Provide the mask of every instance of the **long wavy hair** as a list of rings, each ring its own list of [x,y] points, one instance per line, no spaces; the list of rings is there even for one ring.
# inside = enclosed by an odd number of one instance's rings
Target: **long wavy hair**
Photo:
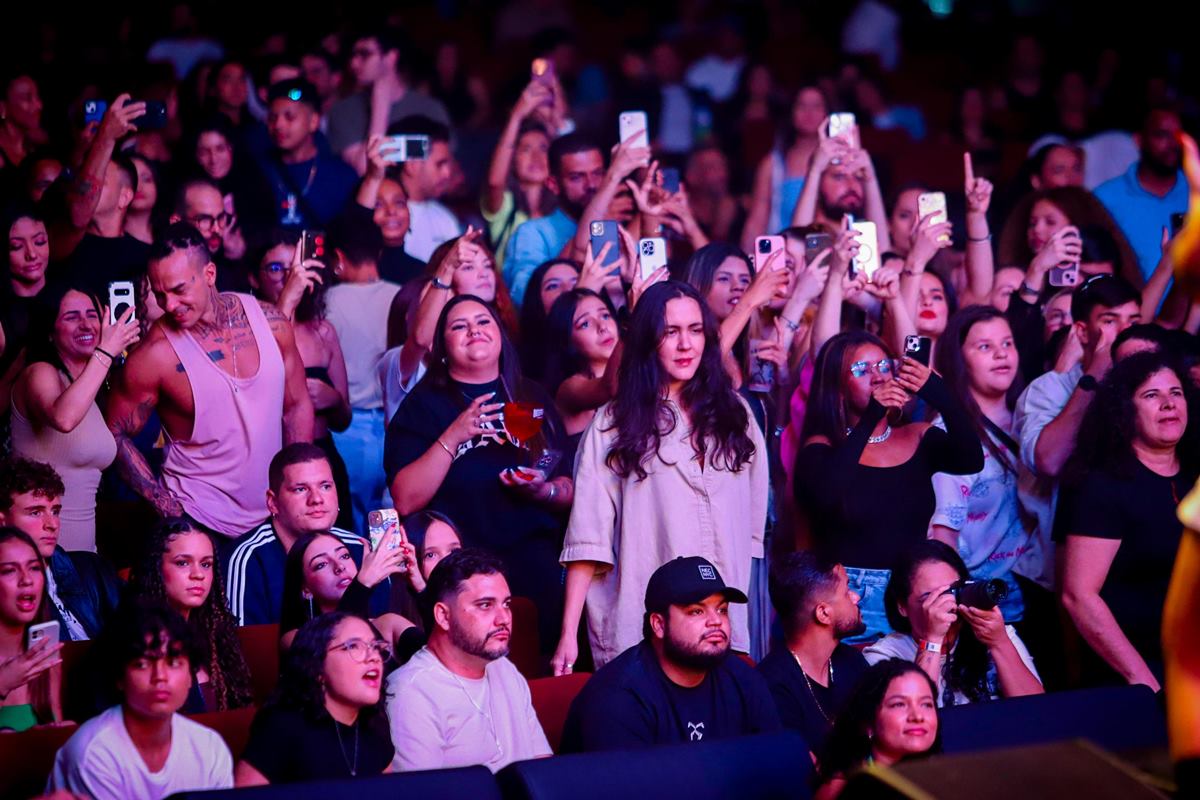
[[[505,281],[490,250],[485,243],[481,241],[476,243],[488,253],[495,281],[496,295],[493,303],[498,317],[511,339],[518,340],[524,329],[520,327],[516,306],[512,299]],[[431,281],[441,263],[449,254],[458,242],[456,238],[448,240],[437,247],[431,255],[424,278]]]
[[[268,702],[267,706],[300,710],[311,721],[322,721],[331,717],[325,705],[325,691],[323,685],[324,670],[330,644],[333,640],[339,625],[346,620],[358,617],[342,612],[332,612],[312,618],[298,630],[289,648],[284,652],[279,683]],[[360,710],[360,721],[383,712],[387,692],[381,691],[379,701]],[[368,620],[367,625],[375,629]]]
[[[130,578],[130,592],[140,600],[168,604],[162,569],[162,561],[172,540],[183,534],[201,533],[211,541],[214,554],[212,587],[203,604],[188,615],[187,621],[203,650],[203,662],[215,695],[218,710],[236,709],[250,705],[253,697],[249,671],[237,633],[237,622],[228,608],[217,542],[214,534],[192,519],[185,517],[174,517],[161,520],[152,531],[143,549],[141,560],[134,565]]]
[[[975,325],[997,319],[1007,322],[1006,314],[989,305],[971,305],[950,316],[946,330],[940,338],[936,351],[935,362],[936,368],[951,391],[970,415],[972,427],[988,453],[1009,472],[1015,474],[1018,467],[1017,457],[1006,447],[997,443],[989,433],[985,418],[970,389],[970,375],[963,353],[965,340]],[[1014,373],[1014,379],[1006,394],[1005,403],[1010,412],[1015,408],[1016,401],[1024,387],[1021,377],[1018,352],[1014,345],[1012,352]]]
[[[1090,472],[1102,471],[1124,479],[1134,475],[1138,461],[1132,445],[1137,435],[1134,397],[1139,387],[1154,374],[1163,369],[1169,369],[1180,379],[1188,412],[1188,423],[1183,437],[1175,447],[1183,474],[1191,474],[1200,469],[1200,445],[1197,393],[1186,372],[1171,355],[1160,352],[1140,352],[1116,362],[1098,388],[1081,424],[1076,440],[1076,448],[1065,465],[1063,478],[1066,485],[1079,486]]]
[[[717,321],[698,291],[689,284],[670,280],[647,288],[632,314],[619,373],[619,386],[611,407],[612,427],[617,434],[605,463],[623,479],[635,474],[638,481],[646,479],[648,462],[658,456],[663,436],[672,432],[680,421],[666,399],[669,377],[660,363],[658,348],[664,336],[666,305],[673,299],[691,299],[699,305],[705,340],[697,372],[683,387],[679,400],[692,426],[691,444],[696,455],[715,467],[734,472],[740,471],[752,457],[756,448],[746,430],[753,420],[735,391],[721,361]]]
[[[879,347],[887,358],[895,359],[895,355],[887,344],[877,336],[862,330],[851,330],[836,335],[827,341],[818,353],[814,368],[814,377],[802,430],[801,442],[806,442],[814,436],[823,436],[835,447],[846,441],[848,424],[843,387],[853,351],[860,346],[870,344]]]
[[[919,675],[927,682],[936,701],[937,692],[936,687],[926,674],[913,662],[900,659],[886,659],[871,666],[865,671],[837,717],[820,753],[815,779],[818,785],[838,776],[847,774],[863,764],[872,753],[871,731],[892,682],[896,679],[909,674]],[[941,727],[939,723],[937,736],[926,756],[941,752]],[[938,713],[936,707],[933,712],[936,720]]]
[[[550,354],[544,338],[549,311],[541,302],[541,291],[546,275],[551,268],[560,265],[571,266],[578,275],[581,266],[572,259],[555,258],[545,262],[537,267],[532,274],[526,286],[525,297],[520,310],[520,328],[522,335],[519,345],[519,351],[523,372],[529,379],[542,380]]]
[[[42,592],[37,611],[33,620],[25,626],[26,640],[29,629],[32,625],[52,621],[49,582],[45,576],[49,573],[49,566],[41,555],[35,543],[26,533],[12,526],[0,526],[0,545],[14,540],[29,547],[42,564],[44,580]],[[28,683],[30,700],[37,719],[41,722],[53,721],[51,694],[50,670],[46,670]]]
[[[884,596],[884,604],[889,626],[901,633],[912,633],[911,620],[899,612],[899,607],[907,602],[917,572],[924,564],[940,562],[953,567],[962,581],[971,580],[970,572],[956,550],[943,542],[935,540],[925,540],[912,547],[893,568]],[[947,655],[946,668],[946,680],[948,688],[960,691],[973,702],[990,701],[992,693],[988,678],[991,662],[987,648],[976,637],[968,624],[960,624],[956,643],[952,652]]]
[[[614,320],[614,332],[616,332],[616,312],[607,296],[599,294],[591,290],[577,288],[561,294],[551,307],[544,334],[547,349],[549,354],[543,384],[551,396],[555,397],[560,386],[567,378],[586,372],[589,368],[588,360],[574,342],[573,337],[575,312],[582,300],[589,297],[600,300]]]
[[[78,281],[52,281],[38,294],[35,306],[36,310],[31,316],[26,342],[26,364],[31,365],[38,362],[46,362],[66,375],[67,371],[53,339],[57,321],[63,301],[69,292],[76,291],[86,296],[99,317],[103,312],[102,306],[96,297]],[[100,324],[98,321],[96,332],[96,343],[99,344]],[[15,346],[15,342],[8,346]]]

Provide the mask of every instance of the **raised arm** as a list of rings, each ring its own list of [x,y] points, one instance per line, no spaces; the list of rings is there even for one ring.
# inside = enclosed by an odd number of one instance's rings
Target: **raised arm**
[[[582,261],[590,241],[590,222],[604,218],[614,198],[624,187],[623,180],[636,169],[648,166],[650,161],[650,149],[646,147],[637,147],[632,144],[639,135],[635,132],[625,141],[615,147],[609,168],[598,191],[585,208],[579,220],[575,237],[571,240],[561,253],[563,257]]]
[[[772,189],[772,159],[769,154],[760,161],[755,173],[750,206],[743,228],[741,246],[747,252],[751,252],[755,237],[765,234],[770,223],[770,212]]]
[[[987,218],[987,213],[993,191],[991,181],[975,177],[970,151],[964,153],[965,190],[967,201],[966,231],[967,235],[965,262],[967,277],[967,296],[962,304],[977,303],[986,303],[992,288],[995,269],[991,235]]]
[[[530,82],[522,92],[512,110],[491,158],[486,181],[481,200],[482,209],[487,214],[496,214],[500,209],[511,169],[511,165],[521,125],[526,118],[541,106],[554,102],[554,94],[552,89],[543,83],[535,80]]]
[[[262,308],[283,358],[285,373],[283,416],[283,440],[285,444],[300,442],[311,442],[314,434],[314,410],[311,398],[308,392],[303,363],[296,346],[292,325],[272,304],[259,302]]]
[[[67,194],[67,203],[71,225],[78,230],[86,229],[95,212],[104,182],[104,177],[118,141],[127,134],[137,130],[132,121],[145,113],[146,104],[142,102],[129,103],[130,94],[120,94],[112,103],[104,115],[86,154],[79,174],[69,186]]]

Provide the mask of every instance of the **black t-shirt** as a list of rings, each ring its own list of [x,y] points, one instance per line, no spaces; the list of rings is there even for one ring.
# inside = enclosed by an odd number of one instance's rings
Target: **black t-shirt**
[[[127,234],[113,238],[106,238],[89,233],[84,236],[75,250],[64,264],[63,272],[71,281],[79,283],[100,299],[102,303],[107,303],[109,283],[115,281],[131,281],[136,283],[146,272],[151,246]]]
[[[1197,477],[1194,472],[1181,472],[1170,478],[1158,475],[1135,460],[1127,477],[1097,470],[1088,474],[1073,496],[1071,521],[1066,530],[1066,534],[1118,540],[1120,544],[1100,592],[1124,634],[1158,677],[1162,679],[1161,629],[1163,608],[1174,562],[1184,527],[1175,514],[1178,503],[1191,488]]]
[[[357,776],[379,775],[388,767],[395,754],[385,716],[381,713],[358,721],[357,727],[341,725],[326,714],[319,720],[312,720],[298,710],[269,705],[255,715],[242,759],[259,771],[273,784],[352,777],[350,765],[354,764],[357,750],[357,766],[354,772]]]
[[[604,666],[589,680],[571,706],[564,730],[562,752],[577,752],[642,747],[652,745],[705,741],[779,730],[779,717],[765,680],[738,656],[730,655],[713,668],[699,686],[692,688],[679,687],[664,674],[650,643],[643,641]]]
[[[458,526],[467,545],[486,548],[504,559],[513,594],[532,598],[539,606],[539,625],[544,643],[556,641],[561,612],[562,569],[559,563],[565,519],[542,504],[502,486],[499,475],[504,469],[531,464],[531,452],[513,442],[501,419],[491,423],[494,430],[460,446],[453,464],[427,507],[448,515]],[[494,403],[506,399],[499,380],[483,384],[451,383],[447,390],[434,387],[428,377],[422,379],[400,406],[388,426],[385,443],[385,469],[390,483],[399,470],[421,457],[476,396],[495,391]],[[552,402],[538,386],[527,382],[523,395],[542,406],[545,416],[542,431],[547,447],[562,451],[561,427]],[[572,465],[562,460],[555,475],[569,474]]]
[[[403,286],[408,282],[424,274],[427,266],[425,262],[409,254],[401,247],[384,247],[378,267],[381,278]]]
[[[860,650],[840,643],[833,652],[831,660],[832,679],[828,688],[806,678],[792,653],[785,647],[776,648],[758,664],[757,670],[765,678],[778,709],[782,726],[801,732],[813,753],[820,750],[835,718],[868,665]]]
[[[23,297],[15,295],[6,288],[0,290],[0,328],[2,328],[5,342],[4,352],[0,354],[0,374],[2,374],[15,359],[25,345],[25,341],[33,316],[37,311],[38,297]],[[8,414],[8,408],[0,409],[0,415]]]

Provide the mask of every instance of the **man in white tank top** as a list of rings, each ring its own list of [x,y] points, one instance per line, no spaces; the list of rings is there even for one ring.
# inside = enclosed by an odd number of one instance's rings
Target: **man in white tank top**
[[[118,446],[117,462],[123,478],[164,516],[185,512],[204,525],[229,536],[238,535],[264,519],[267,466],[283,443],[312,440],[314,414],[291,324],[274,307],[246,295],[216,292],[216,270],[203,239],[192,226],[180,223],[170,227],[151,253],[148,269],[150,287],[165,315],[152,325],[146,338],[130,355],[108,404],[106,417]],[[132,440],[156,409],[167,441],[162,476],[156,476]]]

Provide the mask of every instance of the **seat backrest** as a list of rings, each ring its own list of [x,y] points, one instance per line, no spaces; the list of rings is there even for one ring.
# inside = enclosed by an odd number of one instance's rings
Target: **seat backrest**
[[[545,676],[547,671],[541,655],[538,615],[536,604],[530,599],[525,597],[513,597],[510,606],[512,614],[512,634],[508,658],[528,681]]]
[[[255,713],[255,708],[250,707],[228,711],[216,711],[189,715],[191,719],[214,730],[222,736],[236,761],[244,750],[249,738],[250,726]]]
[[[278,679],[280,665],[279,656],[280,640],[278,623],[242,626],[238,628],[238,635],[250,674],[255,704],[263,704],[274,689]]]
[[[42,794],[53,765],[56,753],[78,728],[74,723],[60,727],[32,729],[21,733],[0,734],[0,798],[29,797]]]
[[[608,800],[625,797],[682,797],[691,800],[716,800],[734,797],[744,800],[785,797],[810,798],[809,781],[812,766],[807,747],[799,733],[789,732],[734,738],[709,742],[630,750],[569,755],[518,762],[507,767],[496,775],[506,797],[533,800]]]
[[[572,702],[590,676],[590,673],[574,673],[569,675],[536,679],[529,682],[532,705],[553,751],[558,752],[567,715]]]
[[[939,714],[944,752],[960,753],[1005,747],[1012,747],[1077,739],[1085,739],[1111,751],[1158,747],[1166,744],[1166,726],[1164,713],[1154,693],[1147,686],[1114,686],[1058,692],[946,708]]]
[[[457,800],[464,797],[473,800],[501,800],[501,795],[494,776],[486,767],[474,766],[455,769],[435,770],[328,781],[317,781],[207,792],[186,792],[173,795],[171,800],[361,800],[365,798],[419,798],[423,800]]]

